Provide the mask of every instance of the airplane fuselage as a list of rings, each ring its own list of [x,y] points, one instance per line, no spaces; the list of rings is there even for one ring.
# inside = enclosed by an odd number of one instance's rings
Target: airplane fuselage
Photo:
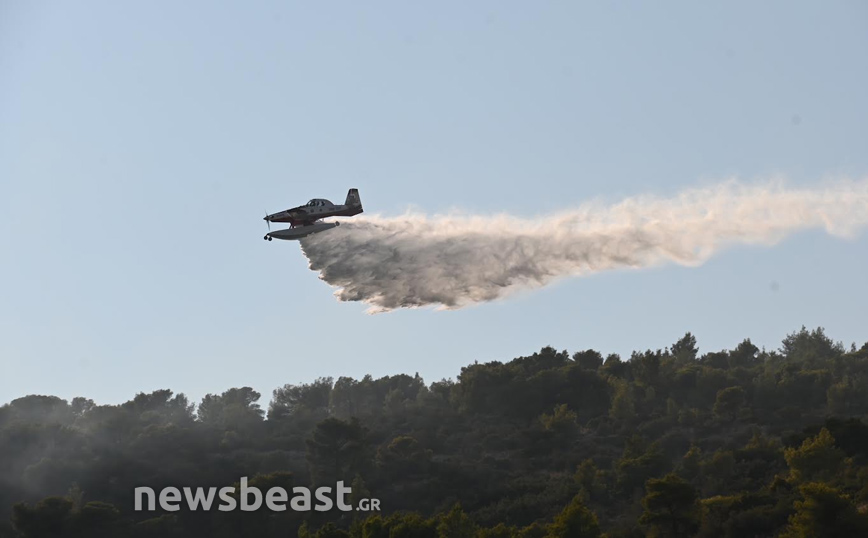
[[[362,207],[353,207],[345,205],[319,206],[318,207],[300,206],[283,211],[268,215],[267,219],[271,222],[288,223],[293,227],[311,224],[320,219],[331,217],[342,216],[350,217],[362,213]]]

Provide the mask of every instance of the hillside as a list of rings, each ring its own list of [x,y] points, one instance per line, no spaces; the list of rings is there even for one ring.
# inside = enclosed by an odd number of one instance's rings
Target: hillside
[[[868,532],[868,346],[846,348],[827,337],[822,329],[802,329],[787,336],[777,351],[760,350],[747,339],[732,349],[701,354],[690,332],[665,350],[634,352],[628,360],[590,350],[571,353],[547,347],[530,356],[464,367],[456,379],[427,383],[418,376],[398,375],[379,379],[321,378],[309,384],[277,387],[266,410],[257,403],[261,395],[246,386],[206,396],[196,405],[169,389],[140,395],[118,406],[98,405],[83,396],[70,402],[51,396],[26,396],[0,408],[0,537],[99,536],[123,537],[206,536],[427,537],[658,536],[849,536]],[[134,512],[133,492],[136,487],[231,486],[245,476],[261,488],[353,483],[352,499],[378,498],[383,512],[222,512],[218,511]]]

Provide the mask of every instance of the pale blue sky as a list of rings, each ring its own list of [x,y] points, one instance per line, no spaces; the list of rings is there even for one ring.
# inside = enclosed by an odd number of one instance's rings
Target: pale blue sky
[[[263,242],[263,212],[281,210],[316,196],[342,201],[349,187],[358,187],[367,212],[395,215],[412,206],[430,213],[456,208],[481,213],[508,212],[527,217],[574,207],[590,197],[611,200],[642,193],[665,195],[735,175],[750,181],[782,173],[794,183],[814,183],[830,175],[868,177],[868,4],[861,2],[727,2],[723,4],[587,2],[193,2],[37,2],[0,0],[0,403],[30,393],[91,397],[101,403],[121,403],[141,391],[169,388],[193,397],[249,384],[269,398],[273,388],[322,376],[419,373],[429,381],[455,376],[468,362],[511,359],[549,345],[574,351],[591,347],[606,353],[667,346],[689,330],[697,336],[702,352],[733,346],[746,337],[771,348],[800,325],[825,326],[831,337],[860,345],[868,339],[868,236],[842,240],[817,231],[799,234],[774,247],[731,248],[697,269],[672,266],[566,280],[548,288],[458,311],[408,310],[369,317],[363,304],[335,302],[330,288],[310,272],[296,242]]]

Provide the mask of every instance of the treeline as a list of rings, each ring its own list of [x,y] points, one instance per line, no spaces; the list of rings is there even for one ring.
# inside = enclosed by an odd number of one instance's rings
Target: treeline
[[[251,537],[458,538],[626,536],[868,536],[868,346],[846,349],[819,330],[802,329],[787,336],[777,351],[760,350],[747,339],[731,350],[699,354],[695,338],[689,333],[666,349],[633,353],[629,360],[591,350],[571,354],[548,347],[530,356],[464,367],[457,379],[426,384],[419,376],[397,375],[378,379],[326,378],[276,389],[266,410],[259,407],[260,394],[247,386],[207,395],[196,405],[168,389],[140,395],[121,405],[98,405],[83,397],[69,402],[53,396],[25,396],[0,408],[0,537]],[[133,492],[136,487],[230,487],[244,475],[258,488],[352,484],[352,500],[378,498],[383,512],[222,512],[216,511],[134,512]]]

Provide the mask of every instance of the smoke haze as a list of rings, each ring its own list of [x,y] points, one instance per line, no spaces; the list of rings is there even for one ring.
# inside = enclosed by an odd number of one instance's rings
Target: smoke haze
[[[321,279],[338,289],[335,294],[340,301],[361,301],[370,305],[369,312],[433,305],[453,309],[501,298],[517,290],[544,286],[559,278],[621,268],[645,268],[671,262],[694,267],[730,244],[774,244],[793,232],[820,227],[837,236],[853,236],[868,223],[868,180],[836,182],[813,188],[789,188],[781,181],[750,185],[732,181],[712,186],[687,190],[674,197],[636,196],[610,205],[597,201],[583,204],[576,209],[537,218],[520,218],[507,215],[482,216],[406,214],[398,217],[362,216],[342,222],[340,227],[302,239],[301,244],[311,269],[319,272]]]

